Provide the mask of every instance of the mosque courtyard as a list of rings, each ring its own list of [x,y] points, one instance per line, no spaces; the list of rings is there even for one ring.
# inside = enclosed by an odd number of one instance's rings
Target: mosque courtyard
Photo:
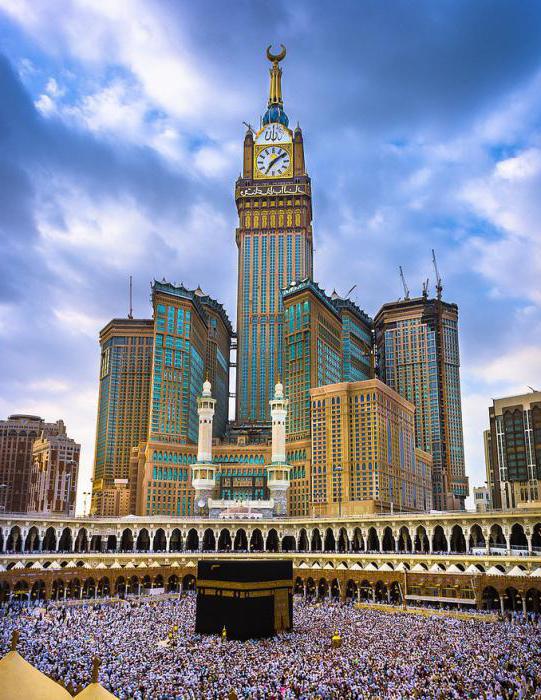
[[[101,658],[100,683],[120,699],[152,700],[249,698],[254,699],[329,699],[482,698],[491,700],[541,697],[541,620],[533,613],[527,618],[517,613],[501,621],[480,612],[465,621],[444,615],[404,613],[399,610],[360,609],[346,603],[326,601],[318,603],[294,600],[294,631],[265,640],[238,642],[194,634],[195,595],[187,594],[181,598],[155,601],[149,598],[90,605],[51,605],[40,608],[3,608],[0,612],[0,637],[3,654],[7,651],[13,628],[21,631],[18,650],[25,659],[73,692],[88,683],[94,655]],[[338,630],[342,646],[333,649],[330,639]]]

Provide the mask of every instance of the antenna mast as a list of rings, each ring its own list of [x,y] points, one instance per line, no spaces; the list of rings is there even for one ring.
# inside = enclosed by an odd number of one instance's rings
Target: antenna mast
[[[402,282],[404,290],[404,299],[409,301],[410,293],[406,283],[403,271],[402,266],[399,266],[400,275]]]
[[[440,277],[437,265],[436,257],[434,249],[432,249],[432,253],[433,263],[434,268],[436,277],[436,287],[437,297],[439,301],[441,298],[443,289],[441,277]]]
[[[132,277],[130,274],[129,281],[129,310],[128,319],[133,319],[132,297]]]

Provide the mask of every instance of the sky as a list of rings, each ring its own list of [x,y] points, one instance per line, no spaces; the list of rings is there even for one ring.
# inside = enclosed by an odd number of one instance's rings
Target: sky
[[[0,0],[0,418],[19,412],[37,414],[50,421],[65,419],[69,435],[82,443],[79,506],[88,487],[93,461],[99,366],[98,332],[110,319],[128,314],[128,277],[134,275],[134,316],[150,317],[150,281],[156,278],[201,288],[222,302],[235,322],[237,268],[233,185],[240,172],[245,121],[258,124],[268,98],[267,44],[286,44],[282,86],[289,123],[303,127],[307,166],[313,182],[315,279],[329,292],[344,293],[356,284],[352,298],[373,317],[382,304],[404,295],[397,267],[402,264],[412,295],[419,295],[425,278],[435,285],[430,252],[435,247],[446,300],[459,304],[461,369],[466,468],[472,486],[485,480],[482,434],[491,400],[541,386],[541,3],[470,0],[409,1],[233,0],[229,2],[169,0]]]

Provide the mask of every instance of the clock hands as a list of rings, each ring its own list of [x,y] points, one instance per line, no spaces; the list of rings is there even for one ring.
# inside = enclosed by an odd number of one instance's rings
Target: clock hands
[[[275,163],[287,155],[287,151],[284,151],[281,153],[272,160],[266,170],[265,174],[269,174],[269,171]]]

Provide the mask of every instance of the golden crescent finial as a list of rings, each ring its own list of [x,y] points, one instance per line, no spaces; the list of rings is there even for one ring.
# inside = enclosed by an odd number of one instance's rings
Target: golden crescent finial
[[[273,64],[277,64],[285,58],[286,54],[286,47],[282,44],[280,44],[282,50],[277,54],[272,54],[270,50],[272,48],[272,44],[267,47],[267,52],[266,52],[268,60],[272,62]]]

